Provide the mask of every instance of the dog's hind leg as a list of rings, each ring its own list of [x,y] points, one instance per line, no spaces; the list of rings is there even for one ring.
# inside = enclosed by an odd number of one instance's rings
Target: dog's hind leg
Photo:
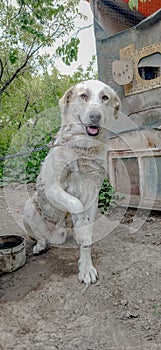
[[[46,250],[47,246],[47,242],[45,236],[46,228],[45,224],[41,218],[39,214],[36,210],[34,205],[31,199],[29,199],[26,203],[24,209],[24,213],[23,220],[24,226],[27,232],[30,237],[37,241],[37,244],[34,246],[33,251],[34,254],[38,254]]]
[[[24,215],[23,220],[25,228],[29,236],[30,236],[37,241],[36,245],[33,248],[33,254],[39,254],[44,251],[46,250],[48,245],[56,245],[63,244],[65,241],[67,233],[65,227],[63,227],[63,218],[61,218],[61,221],[56,224],[44,220],[36,209],[32,201],[32,199],[29,199],[26,203],[24,210]]]

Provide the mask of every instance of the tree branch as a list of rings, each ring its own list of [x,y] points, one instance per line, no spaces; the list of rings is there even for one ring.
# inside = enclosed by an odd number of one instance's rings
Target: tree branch
[[[19,74],[22,70],[27,64],[29,59],[30,59],[32,55],[28,56],[26,56],[26,58],[23,64],[18,68],[17,69],[13,74],[4,84],[0,90],[0,95],[2,94],[11,83]]]
[[[22,0],[22,2],[18,11],[16,15],[10,18],[9,21],[10,22],[15,19],[17,19],[15,18],[19,16],[24,5],[24,1]]]
[[[16,70],[13,74],[4,84],[0,90],[0,95],[2,95],[2,94],[6,89],[12,82],[15,78],[19,76],[20,73],[26,66],[31,57],[43,46],[42,44],[40,45],[32,51],[33,47],[34,47],[35,39],[35,37],[31,46],[26,56],[26,58],[23,64],[18,68]]]
[[[0,81],[1,81],[3,74],[4,69],[2,60],[0,58]]]

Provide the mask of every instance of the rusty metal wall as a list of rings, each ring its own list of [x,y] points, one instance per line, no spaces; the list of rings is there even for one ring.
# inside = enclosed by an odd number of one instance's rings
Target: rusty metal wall
[[[91,0],[93,8],[99,79],[110,85],[118,94],[122,103],[122,116],[119,120],[119,130],[125,130],[123,137],[119,135],[111,138],[109,143],[111,150],[108,154],[109,170],[109,175],[110,181],[117,191],[125,194],[123,205],[146,208],[151,208],[161,210],[161,106],[161,67],[160,70],[160,75],[157,79],[145,80],[140,76],[139,67],[140,63],[144,64],[145,60],[141,61],[142,58],[149,57],[155,53],[158,61],[158,57],[161,57],[161,44],[160,40],[161,26],[161,10],[146,19],[136,18],[136,23],[132,23],[127,16],[126,21],[123,17],[126,11],[122,13],[116,10],[115,14],[109,11],[108,5],[114,3],[110,1]],[[129,117],[129,123],[124,122],[124,114]],[[133,124],[135,131],[130,131],[130,123],[134,123]],[[126,83],[124,80],[126,75]]]
[[[95,30],[97,53],[98,65],[99,79],[113,87],[120,97],[122,104],[122,112],[129,116],[139,127],[147,125],[148,123],[156,121],[161,118],[161,87],[153,88],[147,91],[141,91],[138,93],[125,96],[124,86],[118,85],[114,80],[112,72],[112,66],[113,62],[120,59],[120,51],[126,47],[133,44],[135,49],[139,51],[139,50],[155,44],[160,43],[161,23],[161,10],[155,14],[140,23],[134,27],[118,33],[110,37],[109,37],[104,28],[101,27],[98,20],[95,16]]]

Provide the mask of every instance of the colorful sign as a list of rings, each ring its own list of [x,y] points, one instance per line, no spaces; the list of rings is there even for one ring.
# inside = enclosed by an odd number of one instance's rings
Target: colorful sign
[[[146,2],[143,1],[145,0],[138,0],[138,11],[143,14],[143,15],[147,17],[149,16],[158,10],[161,9],[161,0],[146,0]],[[124,2],[129,3],[129,0],[123,0]]]

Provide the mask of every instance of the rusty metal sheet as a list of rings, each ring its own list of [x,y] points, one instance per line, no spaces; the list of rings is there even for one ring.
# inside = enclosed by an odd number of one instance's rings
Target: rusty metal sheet
[[[141,131],[139,130],[135,131],[131,131],[121,134],[118,136],[114,136],[110,138],[109,143],[111,149],[116,151],[123,150],[134,150],[143,149],[160,148],[161,146],[161,133],[159,129],[146,129]]]
[[[161,54],[161,43],[154,43],[156,44],[146,46],[140,49],[139,50],[135,49],[134,45],[132,44],[127,47],[121,49],[120,52],[120,56],[121,60],[133,60],[133,64],[134,74],[133,79],[129,84],[125,84],[124,87],[125,96],[127,96],[133,94],[138,94],[138,93],[154,89],[160,87],[161,87],[161,75],[160,75],[154,79],[148,80],[142,79],[140,75],[139,74],[139,63],[141,60],[146,58],[154,54]]]
[[[143,208],[148,209],[152,209],[161,210],[161,149],[142,149],[133,151],[131,150],[125,150],[113,151],[109,152],[108,156],[109,170],[109,178],[111,183],[118,192],[124,194],[124,198],[121,203],[122,205]]]

